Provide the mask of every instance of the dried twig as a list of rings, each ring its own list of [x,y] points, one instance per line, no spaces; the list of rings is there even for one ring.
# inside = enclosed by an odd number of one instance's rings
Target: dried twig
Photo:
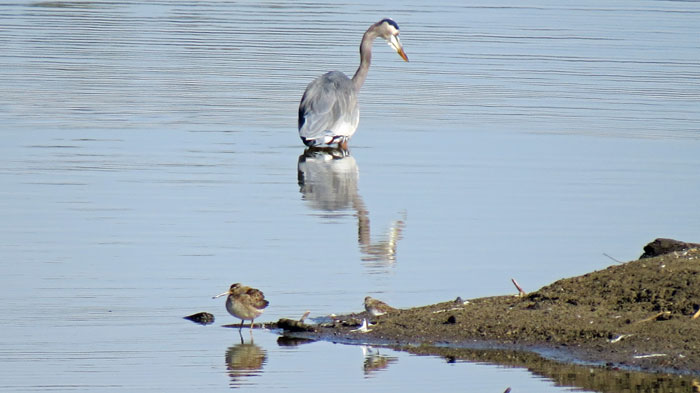
[[[462,308],[464,307],[452,307],[454,308],[446,309],[442,309],[431,312],[434,314],[445,312],[460,310],[464,309]]]
[[[663,311],[661,312],[660,312],[647,318],[638,321],[635,323],[640,323],[652,321],[657,319],[660,317],[664,316],[668,316],[672,313],[669,311]]]
[[[610,343],[614,343],[618,342],[623,339],[626,338],[633,336],[633,334],[621,334],[615,338],[609,340]]]
[[[692,317],[692,319],[696,319],[700,317],[700,308]]]
[[[653,353],[655,354],[636,355],[633,356],[634,359],[642,359],[658,357],[663,357],[668,356],[667,354],[659,353]]]
[[[306,311],[301,317],[299,320],[299,322],[304,322],[305,319],[309,316],[310,312],[311,311]]]
[[[526,293],[522,288],[517,282],[514,278],[511,278],[511,280],[514,285],[518,290],[519,292],[519,296],[522,297],[526,295]]]
[[[606,253],[603,253],[602,255],[607,257],[617,263],[624,263],[624,262],[617,259],[611,256]]]

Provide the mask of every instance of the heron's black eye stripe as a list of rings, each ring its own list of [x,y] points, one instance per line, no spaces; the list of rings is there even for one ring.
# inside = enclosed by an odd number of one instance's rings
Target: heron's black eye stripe
[[[391,19],[383,19],[382,22],[385,22],[391,25],[398,30],[400,30],[398,24],[394,21]]]

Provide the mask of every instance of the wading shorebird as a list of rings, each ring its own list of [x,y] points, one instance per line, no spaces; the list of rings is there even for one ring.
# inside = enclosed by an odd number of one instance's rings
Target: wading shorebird
[[[228,291],[212,297],[214,299],[228,294],[226,302],[226,308],[229,313],[235,317],[241,319],[239,330],[241,330],[245,320],[251,320],[250,328],[253,328],[254,319],[261,315],[269,303],[264,297],[263,292],[257,289],[246,286],[236,283],[231,285]]]
[[[404,61],[408,60],[398,36],[399,28],[396,22],[387,18],[374,24],[364,33],[360,46],[360,64],[352,79],[339,71],[331,71],[317,78],[308,85],[300,102],[298,114],[298,125],[299,135],[303,143],[308,146],[317,146],[337,144],[340,149],[347,150],[348,141],[355,132],[359,123],[359,108],[357,96],[367,76],[371,62],[371,53],[373,41],[378,37],[385,39],[390,46],[399,54]]]
[[[365,310],[374,316],[380,316],[385,314],[389,312],[397,311],[398,310],[390,306],[384,302],[374,298],[367,296],[364,301]]]

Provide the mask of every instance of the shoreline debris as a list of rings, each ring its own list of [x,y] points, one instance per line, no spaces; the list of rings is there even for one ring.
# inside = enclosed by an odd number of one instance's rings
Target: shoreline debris
[[[517,282],[514,278],[511,278],[511,280],[515,287],[518,289],[519,293],[518,297],[523,297],[527,295],[527,294]]]

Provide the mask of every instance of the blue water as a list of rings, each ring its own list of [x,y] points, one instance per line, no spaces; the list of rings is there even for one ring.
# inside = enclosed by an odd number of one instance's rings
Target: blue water
[[[697,38],[700,4],[691,1],[595,2],[579,6],[546,1],[515,4],[340,3],[60,1],[0,3],[0,133],[0,311],[7,317],[0,334],[1,390],[222,390],[234,384],[226,371],[225,351],[239,341],[237,333],[219,326],[237,321],[225,312],[223,300],[210,299],[236,281],[262,289],[271,304],[261,320],[361,310],[366,294],[402,308],[453,299],[514,293],[513,277],[527,290],[616,263],[602,253],[623,261],[637,258],[645,244],[659,236],[697,242],[700,231],[700,43]],[[259,331],[254,340],[267,357],[259,374],[241,378],[247,388],[324,391],[334,382],[365,390],[407,389],[419,383],[410,379],[424,369],[431,387],[446,389],[469,381],[482,391],[563,391],[524,371],[391,353],[397,360],[369,379],[363,373],[361,348],[319,343],[290,348],[276,347],[276,335]],[[326,70],[355,71],[359,38],[369,24],[388,15],[398,21],[409,64],[380,42],[375,43],[372,69],[361,94],[361,122],[348,157],[298,161],[304,150],[296,133],[296,106],[307,83]],[[205,310],[217,316],[214,326],[198,327],[180,317]],[[300,186],[298,170],[303,169],[308,182]]]

